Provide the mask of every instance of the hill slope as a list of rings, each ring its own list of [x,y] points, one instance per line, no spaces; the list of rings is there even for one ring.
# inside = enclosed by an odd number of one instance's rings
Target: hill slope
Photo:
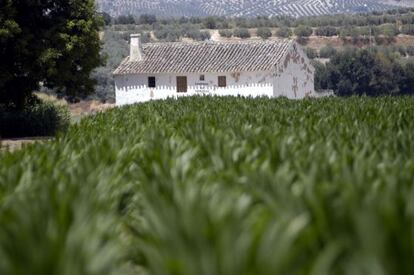
[[[210,15],[225,16],[287,15],[296,17],[303,16],[342,13],[365,12],[395,8],[394,3],[403,4],[413,2],[410,0],[401,1],[391,0],[294,0],[230,0],[226,1],[218,0],[97,0],[100,9],[115,16],[119,15],[148,13],[163,16],[206,16]]]

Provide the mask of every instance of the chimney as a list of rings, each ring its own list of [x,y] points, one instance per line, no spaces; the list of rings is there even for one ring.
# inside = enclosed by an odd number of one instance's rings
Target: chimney
[[[130,39],[130,61],[142,61],[143,59],[143,52],[141,42],[141,35],[139,34],[131,34]]]

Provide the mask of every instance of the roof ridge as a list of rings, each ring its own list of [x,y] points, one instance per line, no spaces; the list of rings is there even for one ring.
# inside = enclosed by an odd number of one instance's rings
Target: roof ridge
[[[218,45],[222,44],[225,45],[230,44],[228,45],[241,44],[274,44],[291,43],[295,40],[291,39],[287,39],[267,40],[251,39],[249,40],[242,40],[220,41],[214,41],[210,40],[206,41],[188,41],[166,42],[155,42],[143,43],[143,46],[159,46],[190,45]]]

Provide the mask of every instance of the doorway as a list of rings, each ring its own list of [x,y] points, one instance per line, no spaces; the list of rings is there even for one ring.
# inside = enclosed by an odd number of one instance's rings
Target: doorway
[[[188,87],[187,81],[187,77],[185,76],[177,76],[177,93],[187,93]]]

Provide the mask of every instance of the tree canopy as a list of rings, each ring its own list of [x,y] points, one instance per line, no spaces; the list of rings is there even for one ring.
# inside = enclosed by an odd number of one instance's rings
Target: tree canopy
[[[362,95],[376,96],[383,95],[414,94],[414,63],[410,62],[404,62],[396,57],[394,53],[390,53],[373,48],[369,49],[346,49],[345,51],[336,53],[326,65],[316,64],[315,84],[317,89],[330,89],[334,90],[336,94],[341,96]]]
[[[8,0],[2,0],[0,6],[0,103],[9,107],[22,108],[33,91],[37,90],[42,86],[55,90],[59,94],[73,100],[93,92],[94,82],[90,77],[91,71],[103,63],[100,54],[99,26],[103,23],[95,11],[94,0],[48,0],[34,1],[22,0],[18,1]]]

